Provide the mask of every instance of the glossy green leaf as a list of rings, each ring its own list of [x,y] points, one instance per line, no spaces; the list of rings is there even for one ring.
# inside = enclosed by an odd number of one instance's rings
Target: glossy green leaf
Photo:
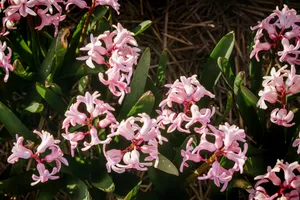
[[[228,59],[224,57],[219,57],[217,61],[219,67],[226,82],[230,87],[231,88],[233,88],[235,77],[230,64],[229,63]]]
[[[44,109],[44,105],[40,103],[36,102],[32,102],[29,106],[24,109],[32,113],[39,113],[43,111]]]
[[[87,87],[89,78],[88,76],[83,76],[79,81],[78,85],[78,89],[80,93],[80,94],[84,94],[85,92],[85,88]]]
[[[160,154],[159,155],[159,162],[157,168],[158,169],[167,173],[170,174],[177,176],[179,175],[178,169],[176,167],[171,161],[164,156]]]
[[[29,72],[26,70],[24,68],[21,62],[18,59],[14,61],[13,66],[14,68],[13,73],[14,73],[19,76],[26,80],[32,80],[34,75],[34,73],[30,72]]]
[[[0,102],[0,120],[4,125],[6,129],[7,129],[13,138],[15,138],[15,135],[17,134],[20,136],[22,136],[27,140],[37,141],[35,136],[19,119],[10,109]]]
[[[55,92],[49,88],[47,88],[41,84],[40,83],[36,83],[36,89],[37,91],[44,100],[55,110],[59,113],[63,115],[66,110],[66,105],[60,96]]]
[[[152,25],[152,21],[148,20],[144,21],[141,23],[130,32],[133,32],[135,36],[142,33]]]
[[[142,182],[141,180],[129,193],[125,196],[124,200],[130,200],[134,198],[139,190],[140,186]]]
[[[17,52],[20,57],[19,59],[23,62],[24,62],[29,65],[33,63],[33,54],[31,50],[27,44],[22,36],[22,34],[19,34],[19,32],[15,30],[11,30],[10,33],[11,37],[10,38],[11,45],[7,45],[11,47],[13,52]]]
[[[63,178],[62,180],[61,178],[61,188],[59,188],[69,195],[70,199],[75,200],[91,200],[91,197],[89,193],[88,187],[84,182],[77,178],[73,176],[66,174],[65,174]]]
[[[249,89],[248,91],[243,85],[244,81],[245,72],[239,72],[239,73],[236,77],[234,84],[234,91],[236,103],[237,107],[242,118],[244,122],[248,129],[248,135],[252,136],[255,141],[259,144],[262,142],[263,136],[264,131],[261,123],[259,119],[259,116],[256,111],[256,101],[252,94],[251,96]]]
[[[164,85],[165,81],[165,76],[167,65],[168,58],[167,57],[168,51],[165,49],[162,53],[160,57],[160,60],[157,68],[156,75],[156,86],[160,87]]]
[[[120,119],[123,119],[127,114],[142,95],[144,93],[144,89],[146,84],[148,73],[150,65],[150,50],[148,47],[143,53],[140,59],[136,69],[133,76],[130,87],[131,87],[131,92],[128,94],[126,96],[120,112]]]
[[[4,180],[0,180],[0,195],[6,194],[8,193],[17,195],[21,194],[25,194],[32,190],[34,188],[29,184],[32,182],[33,182],[31,177],[33,172],[29,171],[28,172],[21,174],[17,176],[14,176]],[[23,181],[20,181],[21,180]]]
[[[212,91],[214,86],[218,80],[218,79],[220,75],[220,70],[218,66],[217,61],[219,57],[223,57],[227,59],[229,59],[230,56],[232,52],[234,45],[234,41],[235,35],[234,37],[234,32],[230,32],[221,39],[216,46],[212,52],[207,62],[204,66],[205,66],[203,71],[201,74],[200,82],[207,90]]]
[[[256,106],[258,99],[248,88],[242,85],[240,86],[241,88],[241,92],[245,99],[245,101],[247,104],[247,105],[251,106],[250,105],[254,107]]]
[[[79,178],[84,181],[88,181],[90,184],[99,189],[105,192],[113,192],[115,188],[115,186],[109,174],[108,174],[103,161],[97,160],[86,159],[82,159],[79,157],[74,158],[68,157],[67,158],[69,163],[69,167],[67,172],[65,173],[69,173]],[[81,172],[86,172],[84,173]]]
[[[41,64],[39,71],[39,75],[42,82],[46,80],[46,79],[49,75],[51,72],[55,77],[55,74],[59,71],[64,59],[68,46],[68,42],[67,38],[71,32],[67,29],[62,29],[58,34],[58,36],[52,40],[52,42],[48,51],[45,58]]]
[[[127,117],[135,115],[139,113],[145,113],[149,115],[150,115],[153,109],[155,101],[155,98],[151,91],[145,92],[142,96],[136,103],[129,112],[127,116]]]
[[[87,30],[87,34],[88,34],[92,31],[99,20],[101,20],[102,17],[107,13],[108,9],[108,7],[100,6],[99,6],[95,8],[91,17],[89,25]]]

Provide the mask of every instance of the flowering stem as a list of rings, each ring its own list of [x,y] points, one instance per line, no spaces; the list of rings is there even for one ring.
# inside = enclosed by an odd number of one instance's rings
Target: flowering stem
[[[209,159],[193,172],[193,174],[192,174],[187,178],[186,183],[187,185],[191,183],[199,176],[205,172],[211,165],[214,161],[216,157],[216,156],[214,153]]]
[[[87,29],[90,22],[91,17],[94,10],[96,4],[96,0],[92,0],[92,4],[88,12],[88,14],[86,20],[82,29],[82,30],[79,41],[78,46],[78,48],[82,44],[84,39],[86,35]],[[77,54],[79,51],[79,50],[77,47],[76,52]]]

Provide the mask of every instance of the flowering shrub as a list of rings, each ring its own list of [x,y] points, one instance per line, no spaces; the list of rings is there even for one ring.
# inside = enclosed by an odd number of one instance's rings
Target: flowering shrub
[[[153,199],[177,197],[188,199],[187,189],[197,180],[206,180],[208,199],[237,199],[241,196],[251,199],[299,199],[299,163],[300,145],[299,132],[300,118],[297,97],[300,93],[299,56],[299,17],[296,12],[285,5],[282,10],[276,9],[270,16],[251,29],[256,31],[251,57],[255,56],[256,62],[252,59],[250,74],[252,80],[246,81],[245,72],[233,73],[230,56],[234,46],[234,32],[228,33],[217,44],[201,75],[181,76],[173,83],[166,84],[167,92],[161,92],[164,76],[157,78],[155,83],[148,76],[150,65],[150,48],[142,50],[134,38],[152,24],[148,21],[143,22],[131,32],[119,23],[110,27],[108,9],[112,8],[119,14],[120,5],[117,0],[94,0],[90,2],[81,0],[36,1],[32,0],[1,0],[1,9],[3,13],[1,37],[0,65],[5,73],[0,89],[8,94],[0,99],[0,120],[4,127],[0,130],[6,140],[14,140],[7,162],[11,164],[0,176],[0,194],[13,197],[38,190],[36,198],[53,198],[61,192],[71,199],[99,199],[109,197],[120,199],[143,199],[143,191],[139,189],[142,183],[153,189],[144,193]],[[226,113],[218,113],[213,88],[221,77],[226,83],[227,98]],[[58,28],[73,7],[87,10],[78,25],[72,30]],[[225,120],[230,109],[234,109],[244,122],[240,127]],[[261,69],[261,61],[270,62],[267,70]],[[156,74],[161,74],[166,66],[162,61]],[[53,33],[54,37],[42,31],[47,30]],[[161,60],[167,60],[164,52]],[[19,99],[11,98],[18,93]],[[51,24],[55,30],[47,29]],[[263,70],[266,74],[261,81]]]

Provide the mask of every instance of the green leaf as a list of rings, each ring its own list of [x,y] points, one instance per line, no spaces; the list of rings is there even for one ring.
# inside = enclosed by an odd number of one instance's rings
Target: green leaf
[[[156,77],[156,86],[160,87],[164,85],[165,81],[165,76],[167,64],[168,59],[167,56],[168,52],[166,48],[162,53],[160,57],[160,60],[157,68]]]
[[[44,109],[44,105],[40,103],[33,101],[35,102],[31,102],[31,104],[27,107],[24,109],[32,113],[39,113],[43,111]]]
[[[87,34],[88,34],[92,31],[99,20],[101,20],[102,17],[107,13],[108,9],[108,7],[102,6],[104,7],[100,6],[95,8],[91,17],[89,25],[87,30]]]
[[[36,83],[36,89],[37,91],[43,99],[45,99],[48,104],[55,110],[59,113],[63,115],[66,110],[66,105],[62,99],[57,93],[52,90],[48,88],[47,88],[41,84],[40,83]]]
[[[127,200],[126,197],[128,198],[131,197],[136,194],[137,191],[136,191],[141,183],[141,179],[137,176],[134,174],[127,172],[121,174],[117,174],[113,176],[113,180],[116,186],[114,193],[117,197],[118,199],[122,199]],[[124,181],[126,181],[126,184],[124,184]]]
[[[135,36],[142,33],[152,25],[152,21],[148,20],[144,21],[141,23],[130,32],[133,32],[134,33],[134,37]]]
[[[121,119],[125,117],[130,110],[142,95],[144,93],[144,89],[146,84],[148,73],[150,65],[150,49],[146,48],[140,59],[136,69],[133,76],[130,87],[131,88],[131,92],[130,93],[126,95],[123,105],[121,109],[119,118]]]
[[[81,61],[77,60],[75,61],[74,61],[72,65],[68,68],[62,69],[61,77],[60,78],[62,79],[67,78],[73,76],[80,77],[85,76],[91,74],[99,74],[99,72],[104,72],[104,68],[105,69],[103,65],[99,65],[95,63],[94,63],[96,67],[94,69],[90,68],[84,63]]]
[[[150,115],[153,109],[155,101],[155,98],[151,91],[145,92],[142,96],[136,103],[129,112],[127,116],[128,117],[135,115],[139,113],[145,113],[149,115]]]
[[[20,59],[23,63],[23,61],[28,65],[33,63],[33,55],[31,49],[29,48],[21,34],[19,32],[15,30],[11,30],[10,33],[10,39],[11,45],[9,45],[12,49],[13,52],[17,52],[20,57]]]
[[[262,62],[258,62],[255,57],[250,60],[249,71],[250,79],[249,79],[251,84],[249,85],[251,85],[250,89],[256,94],[258,93],[260,88],[261,88],[263,74],[262,73]]]
[[[99,189],[105,192],[113,192],[115,188],[115,186],[104,165],[103,166],[104,161],[87,159],[81,159],[80,157],[76,157],[75,159],[70,157],[66,157],[69,163],[69,167],[68,170],[70,170],[65,173],[69,173],[79,178],[84,181],[88,181],[90,184]]]
[[[167,173],[170,174],[177,176],[179,176],[179,174],[178,170],[174,164],[168,159],[164,156],[160,154],[159,155],[159,162],[157,168],[158,169]]]
[[[259,145],[262,142],[264,134],[264,130],[260,121],[260,117],[256,111],[256,101],[257,101],[253,96],[251,92],[243,86],[244,80],[245,72],[239,72],[239,73],[236,77],[234,84],[234,91],[236,103],[237,107],[242,118],[244,122],[248,129],[248,133],[249,135],[255,137],[253,138]]]
[[[223,121],[230,111],[232,109],[233,105],[233,97],[232,92],[228,91],[227,94],[227,99],[225,111],[221,117],[216,120],[216,123],[213,124],[219,124]]]
[[[85,88],[87,87],[89,78],[88,76],[83,76],[79,81],[78,85],[78,89],[80,93],[80,94],[84,94],[85,92]]]
[[[141,180],[129,193],[125,196],[124,200],[130,200],[134,198],[139,190],[140,186],[142,182]]]
[[[234,45],[234,41],[235,35],[234,37],[234,32],[230,32],[221,39],[216,46],[212,52],[207,62],[201,75],[200,82],[207,90],[212,91],[214,86],[217,82],[220,75],[220,70],[218,66],[217,61],[219,57],[223,57],[227,59],[229,59],[230,56],[232,52]]]
[[[70,32],[69,30],[64,28],[59,32],[57,37],[52,40],[49,50],[47,53],[45,58],[41,64],[39,71],[39,75],[42,82],[46,80],[50,73],[52,73],[54,77],[55,75],[58,71],[59,71],[64,59],[68,46],[68,42],[67,37],[69,36]]]
[[[226,82],[230,87],[231,88],[233,88],[235,77],[231,67],[227,58],[221,57],[219,57],[217,61],[219,67]]]
[[[248,88],[242,85],[240,86],[241,88],[241,93],[243,94],[245,101],[249,107],[250,105],[254,107],[255,107],[257,103],[258,99]]]
[[[31,72],[27,72],[27,70],[25,70],[21,62],[18,59],[14,61],[13,66],[14,68],[13,73],[14,73],[19,76],[26,80],[32,80],[34,75],[35,74]]]
[[[68,194],[71,199],[74,200],[91,200],[91,198],[89,192],[88,187],[84,182],[77,178],[73,176],[67,174],[66,173],[61,181],[61,189]]]
[[[232,181],[230,183],[228,187],[229,188],[235,188],[233,187],[244,189],[251,189],[252,187],[251,183],[249,181],[242,177],[234,177]]]
[[[10,109],[0,102],[0,120],[4,125],[5,127],[9,132],[14,139],[16,134],[20,135],[18,136],[22,136],[26,139],[24,140],[30,140],[35,141],[37,140],[35,136],[19,119]]]
[[[33,183],[31,176],[32,176],[32,172],[30,171],[27,172],[17,176],[14,176],[4,180],[0,180],[0,194],[8,194],[8,193],[17,195],[19,194],[23,194],[27,193],[33,189],[33,188],[30,184],[32,181]],[[20,181],[21,180],[23,181]]]

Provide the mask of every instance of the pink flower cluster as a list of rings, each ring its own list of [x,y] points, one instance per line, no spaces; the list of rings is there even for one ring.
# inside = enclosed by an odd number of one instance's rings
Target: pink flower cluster
[[[147,114],[143,113],[137,115],[140,117],[130,117],[127,119],[122,121],[111,128],[111,133],[107,137],[112,140],[115,137],[122,137],[129,141],[128,145],[125,149],[121,150],[117,149],[108,149],[108,144],[103,144],[103,151],[107,161],[106,165],[108,172],[114,171],[118,173],[123,173],[127,169],[135,169],[143,171],[147,170],[147,166],[152,166],[155,160],[154,167],[158,167],[159,159],[158,145],[162,145],[163,141],[169,141],[161,135],[158,124],[156,119],[151,119]],[[140,155],[142,153],[147,155],[142,162],[140,156]]]
[[[68,166],[68,161],[63,157],[63,153],[58,145],[60,142],[60,140],[55,140],[51,134],[45,131],[40,132],[35,130],[33,132],[41,138],[41,143],[37,147],[35,152],[23,145],[24,138],[16,136],[17,142],[14,143],[14,147],[12,149],[12,154],[7,158],[8,163],[14,164],[16,162],[21,158],[24,159],[28,159],[32,158],[36,160],[37,164],[37,168],[39,175],[32,175],[32,179],[36,182],[31,183],[32,186],[40,182],[43,183],[49,180],[54,180],[60,178],[57,174],[61,168],[61,163]],[[56,162],[56,166],[52,168],[51,172],[47,169],[44,163],[51,163]],[[51,150],[51,153],[47,155],[42,157],[47,150]]]
[[[7,81],[9,77],[9,71],[13,71],[14,68],[13,67],[10,63],[11,63],[11,58],[12,52],[10,48],[8,46],[7,48],[6,42],[3,42],[3,45],[1,41],[0,40],[0,67],[2,67],[5,71],[4,82],[8,82]],[[8,54],[5,53],[6,49],[8,50]]]
[[[257,176],[253,179],[259,180],[255,185],[253,189],[248,190],[249,194],[249,200],[256,200],[267,199],[271,200],[275,199],[280,200],[286,199],[293,200],[299,200],[300,192],[300,176],[298,175],[300,171],[300,166],[297,161],[290,164],[288,163],[283,163],[283,161],[278,160],[274,168],[268,167],[266,174]],[[269,183],[274,185],[277,189],[275,193],[273,191],[272,193],[264,188],[264,184]],[[279,174],[283,172],[284,176],[283,178],[280,178]]]
[[[257,30],[256,35],[254,39],[255,44],[254,45],[250,57],[251,58],[255,55],[258,62],[259,60],[259,52],[269,50],[273,48],[279,57],[280,62],[286,62],[292,65],[296,64],[300,64],[300,60],[299,56],[300,52],[300,28],[299,24],[300,20],[300,17],[294,9],[290,9],[285,4],[284,7],[280,12],[278,6],[275,11],[256,26],[251,28],[253,30]]]
[[[200,101],[202,97],[207,96],[214,99],[214,95],[208,91],[201,85],[197,79],[197,75],[193,75],[192,77],[181,76],[179,81],[178,79],[172,84],[166,84],[165,87],[170,88],[167,94],[167,98],[162,101],[159,105],[162,109],[157,111],[159,115],[158,119],[160,124],[160,127],[164,129],[166,125],[170,125],[167,130],[167,132],[172,132],[176,129],[181,132],[191,133],[190,132],[189,128],[193,125],[200,123],[202,127],[198,128],[194,128],[194,132],[201,132],[202,129],[206,127],[215,111],[214,106],[212,109],[206,108],[199,109],[196,103]],[[177,113],[171,110],[174,103],[179,105],[183,105],[183,109],[182,112]]]
[[[300,138],[297,139],[296,138],[292,145],[293,147],[297,147],[298,145],[297,153],[300,154]],[[299,138],[300,136],[300,131],[299,133]]]
[[[271,121],[281,126],[289,127],[294,125],[294,123],[289,123],[293,120],[294,114],[291,110],[288,112],[286,108],[287,104],[287,95],[294,94],[300,92],[300,75],[296,74],[295,66],[293,65],[291,66],[291,70],[287,70],[287,65],[284,66],[277,71],[274,67],[271,70],[270,76],[263,77],[264,80],[262,84],[264,88],[259,93],[260,98],[258,102],[257,101],[257,106],[263,109],[267,109],[266,101],[273,104],[277,103],[281,104],[282,108],[275,108],[271,113]]]
[[[92,94],[86,91],[85,96],[80,96],[82,95],[77,96],[77,101],[71,105],[69,109],[65,114],[66,118],[63,122],[62,128],[64,128],[66,133],[62,135],[65,139],[69,141],[71,145],[71,153],[74,157],[74,149],[78,146],[78,142],[84,139],[86,135],[90,135],[90,142],[84,141],[82,151],[85,151],[95,145],[109,143],[111,139],[109,138],[103,141],[100,140],[98,134],[98,129],[103,129],[111,124],[116,122],[114,115],[110,112],[115,110],[108,104],[98,99],[97,99],[100,95],[97,91]],[[75,126],[83,126],[80,128],[87,128],[87,131],[78,131],[75,133],[69,133],[70,125]],[[86,112],[81,112],[78,110],[80,106],[84,106]]]
[[[95,68],[94,62],[98,64],[104,64],[109,68],[104,74],[99,72],[99,79],[104,85],[108,85],[109,89],[115,96],[119,97],[118,103],[121,104],[125,96],[125,94],[130,92],[130,83],[133,72],[133,66],[137,64],[140,49],[137,48],[137,42],[133,37],[133,33],[124,28],[118,22],[118,25],[113,27],[116,29],[113,32],[107,31],[97,37],[95,37],[91,34],[90,38],[91,42],[84,47],[79,49],[83,51],[88,51],[88,55],[76,58],[79,60],[86,60],[87,66],[91,68]]]
[[[198,145],[195,145],[193,138],[190,138],[186,145],[186,150],[181,150],[181,154],[183,158],[183,161],[181,165],[180,170],[182,172],[184,166],[188,167],[187,161],[200,162],[205,162],[212,165],[211,167],[206,175],[198,177],[199,180],[209,179],[213,180],[216,186],[220,187],[220,183],[224,184],[221,191],[225,190],[229,182],[232,178],[233,173],[237,171],[243,172],[243,167],[247,159],[246,154],[248,149],[248,145],[245,140],[245,133],[243,129],[239,129],[237,126],[226,123],[223,125],[219,125],[219,129],[216,129],[213,125],[208,125],[208,128],[205,128],[200,131],[201,139]],[[220,165],[220,160],[224,157],[234,162],[233,167],[226,169]],[[201,155],[207,154],[209,151],[213,155],[209,158],[203,158]],[[243,151],[240,146],[243,143]]]
[[[63,10],[69,10],[69,5],[74,4],[81,8],[88,8],[87,4],[85,0],[7,0],[1,0],[1,4],[0,6],[1,10],[4,10],[5,15],[2,19],[2,24],[3,28],[0,34],[3,35],[7,35],[8,33],[7,29],[15,29],[14,24],[18,21],[23,17],[27,17],[28,15],[35,16],[39,16],[42,23],[34,28],[40,30],[46,26],[54,25],[55,31],[54,36],[56,37],[58,30],[59,23],[65,19],[67,15],[63,15]],[[107,5],[111,6],[119,13],[119,9],[120,5],[118,4],[117,0],[96,0],[96,6],[101,5]],[[8,5],[5,9],[4,5],[7,3]],[[62,6],[66,5],[65,9]]]

